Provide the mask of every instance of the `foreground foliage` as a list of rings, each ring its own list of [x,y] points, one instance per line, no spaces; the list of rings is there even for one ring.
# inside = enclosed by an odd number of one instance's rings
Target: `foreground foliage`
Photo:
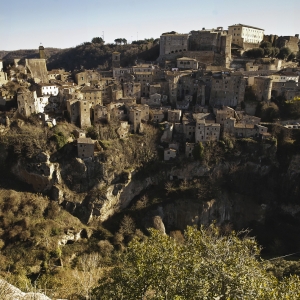
[[[157,231],[150,229],[151,236],[142,242],[136,239],[131,242],[127,250],[119,259],[119,265],[107,273],[94,292],[95,299],[269,299],[300,299],[300,279],[296,276],[289,277],[279,281],[267,271],[268,263],[258,259],[260,248],[255,240],[246,236],[245,233],[238,233],[233,232],[227,235],[221,235],[217,227],[212,225],[207,229],[201,226],[200,230],[194,227],[188,227],[185,233],[184,241],[178,241]]]

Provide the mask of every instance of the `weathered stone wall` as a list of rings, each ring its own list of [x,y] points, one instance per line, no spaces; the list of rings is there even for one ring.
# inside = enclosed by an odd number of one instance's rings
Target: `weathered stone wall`
[[[37,82],[48,83],[49,81],[48,77],[48,73],[46,65],[46,60],[44,59],[26,59],[26,66],[28,69],[30,73],[32,78]]]
[[[267,41],[271,43],[273,47],[279,47],[277,48],[287,47],[291,49],[291,51],[295,53],[299,51],[299,37],[297,36],[282,36],[278,37],[277,35],[265,35],[264,37],[264,41]]]
[[[244,99],[245,88],[246,82],[242,74],[239,75],[234,73],[229,76],[224,75],[224,76],[213,77],[212,80],[211,92],[209,101],[210,105],[222,105],[234,107],[239,106]]]
[[[160,55],[164,55],[169,54],[181,52],[188,50],[188,34],[180,34],[177,33],[173,34],[163,34],[160,38]]]

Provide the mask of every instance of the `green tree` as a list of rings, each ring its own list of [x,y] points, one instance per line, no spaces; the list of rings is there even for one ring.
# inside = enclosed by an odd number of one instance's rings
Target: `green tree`
[[[272,122],[280,116],[278,106],[273,102],[268,103],[264,102],[260,102],[257,107],[256,114],[257,116],[261,117],[262,121],[267,122]]]
[[[271,43],[267,41],[264,41],[260,44],[260,48],[264,49],[267,48],[272,48],[272,44]]]
[[[278,53],[278,58],[283,59],[287,59],[291,53],[291,52],[290,48],[286,47],[282,47],[280,50],[279,55]]]
[[[275,57],[277,57],[280,51],[279,48],[275,47],[271,49],[274,51],[273,52],[272,56]]]
[[[264,56],[264,49],[260,48],[254,48],[252,49],[251,49],[247,51],[246,50],[246,54],[248,57],[259,58],[260,58]]]
[[[100,37],[94,37],[91,42],[95,44],[103,44],[106,42]]]
[[[273,54],[273,50],[272,45],[270,42],[264,41],[263,41],[260,46],[260,49],[261,47],[264,51],[264,55],[267,56],[271,56]]]
[[[120,38],[115,39],[114,41],[117,45],[122,43],[122,39]]]
[[[221,300],[230,299],[261,299],[265,300],[286,299],[299,299],[300,295],[299,284],[299,277],[291,277],[279,282],[274,276],[267,272],[268,264],[258,259],[260,248],[254,239],[246,236],[242,237],[243,234],[232,232],[222,236],[219,229],[212,224],[209,228],[201,227],[199,231],[196,227],[188,227],[184,235],[184,241],[179,242],[174,239],[155,230],[150,230],[150,237],[141,242],[135,239],[129,244],[128,250],[119,257],[119,265],[106,273],[103,279],[99,280],[99,285],[94,291],[94,299],[168,299],[217,299]]]
[[[204,147],[202,143],[200,142],[198,143],[196,143],[193,151],[193,155],[194,159],[199,160],[203,160],[204,156]]]

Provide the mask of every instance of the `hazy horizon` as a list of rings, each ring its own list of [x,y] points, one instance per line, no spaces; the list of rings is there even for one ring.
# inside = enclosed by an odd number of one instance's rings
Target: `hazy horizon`
[[[217,0],[212,0],[208,3],[202,3],[201,1],[191,0],[184,3],[178,0],[153,1],[148,5],[140,1],[132,0],[125,1],[113,0],[108,2],[100,0],[88,0],[84,3],[77,0],[54,1],[41,4],[36,0],[18,1],[3,3],[0,15],[0,23],[5,30],[0,31],[0,51],[8,51],[37,49],[41,42],[45,48],[70,48],[89,41],[94,37],[103,36],[106,43],[113,43],[115,38],[125,38],[129,41],[147,38],[158,38],[163,32],[174,31],[182,33],[187,33],[193,30],[216,28],[220,26],[227,30],[229,25],[240,23],[265,29],[265,34],[276,34],[280,36],[293,36],[300,32],[300,19],[296,15],[300,7],[298,0],[290,0],[278,3],[269,0],[263,1],[254,0],[243,4],[239,1],[233,1],[221,2]]]

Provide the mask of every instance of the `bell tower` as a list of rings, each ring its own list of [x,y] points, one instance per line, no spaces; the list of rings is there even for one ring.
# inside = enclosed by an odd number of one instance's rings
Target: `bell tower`
[[[43,44],[40,44],[39,49],[39,58],[41,59],[45,59],[46,58],[44,48],[42,45]]]
[[[113,52],[112,55],[112,67],[115,68],[120,68],[120,57],[121,53],[117,52]]]

